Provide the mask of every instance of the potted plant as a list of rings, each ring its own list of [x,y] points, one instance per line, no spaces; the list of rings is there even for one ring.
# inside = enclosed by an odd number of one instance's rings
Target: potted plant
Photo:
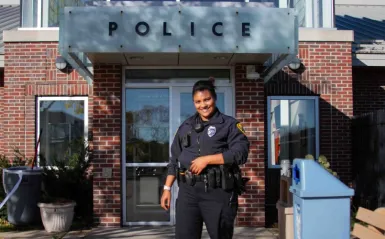
[[[87,180],[90,163],[88,142],[87,143],[82,140],[76,140],[71,143],[64,157],[52,159],[49,164],[46,159],[42,158],[40,164],[43,168],[43,199],[38,205],[40,208],[41,216],[44,227],[47,232],[64,232],[69,230],[73,221],[75,213],[75,206],[78,204],[77,201],[79,197],[79,187],[84,184],[85,178]]]
[[[318,158],[317,162],[326,170],[333,175],[338,178],[338,177],[337,173],[333,171],[330,167],[330,164],[327,159],[324,155],[320,155]],[[314,160],[314,159],[313,155],[309,154],[305,156],[305,159],[309,159]]]

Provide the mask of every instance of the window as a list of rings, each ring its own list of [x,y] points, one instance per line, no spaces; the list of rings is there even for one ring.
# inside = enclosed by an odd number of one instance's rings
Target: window
[[[67,153],[71,154],[71,148],[77,146],[73,143],[82,142],[79,140],[87,140],[88,126],[88,97],[42,97],[38,99],[38,134],[42,134],[40,136],[39,155],[45,158],[48,166],[55,159],[59,160],[63,159],[64,155]]]
[[[21,10],[22,8],[21,15],[21,23],[22,27],[28,28],[33,27],[37,27],[38,11],[38,0],[22,0],[21,3]]]
[[[310,154],[317,158],[319,154],[319,132],[318,97],[308,96],[272,96],[268,98],[268,164],[270,168],[279,167],[280,163],[280,160],[288,159],[292,162],[296,158],[303,158],[309,154]]]
[[[52,0],[46,1],[48,0],[43,0],[42,3],[42,8],[43,12],[42,21],[43,27],[59,27],[59,19],[62,12],[66,6],[70,6],[74,7],[85,6],[86,1],[82,0]]]

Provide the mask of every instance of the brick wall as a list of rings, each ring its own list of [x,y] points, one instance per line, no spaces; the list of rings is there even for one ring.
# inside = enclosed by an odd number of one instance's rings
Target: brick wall
[[[97,221],[103,226],[119,226],[121,213],[121,161],[121,67],[117,65],[104,65],[94,66],[95,78],[93,88],[89,86],[74,71],[70,74],[61,73],[55,69],[54,61],[57,54],[57,43],[6,43],[5,50],[6,62],[4,96],[3,104],[4,108],[3,120],[4,128],[4,151],[10,155],[12,146],[18,147],[28,155],[33,156],[35,137],[35,110],[36,95],[92,95],[89,108],[90,124],[93,134],[94,164],[94,210]],[[300,43],[300,55],[307,69],[303,74],[293,74],[288,71],[280,73],[266,85],[261,81],[245,80],[245,66],[236,66],[236,117],[244,125],[251,143],[249,160],[244,170],[245,175],[251,177],[248,187],[248,193],[240,198],[240,204],[237,225],[244,226],[265,226],[265,175],[266,146],[265,109],[267,95],[320,95],[320,124],[321,154],[325,154],[331,162],[333,169],[338,172],[344,181],[350,180],[350,118],[353,113],[352,97],[351,48],[350,43],[305,43]],[[113,171],[112,178],[101,178],[102,168],[110,167]]]
[[[3,69],[0,69],[0,155],[3,154],[3,119],[3,99],[4,81],[4,73]]]
[[[332,169],[336,171],[344,182],[348,183],[351,179],[351,118],[353,115],[353,93],[351,47],[351,43],[331,42],[301,42],[299,47],[299,57],[303,60],[306,70],[300,74],[293,74],[288,70],[276,76],[266,87],[267,95],[320,95],[320,153],[326,156],[331,163]]]
[[[55,66],[55,60],[58,53],[58,46],[57,42],[42,42],[40,43],[5,43],[5,66],[4,97],[3,101],[4,113],[2,116],[3,120],[4,140],[3,141],[5,155],[12,156],[14,146],[19,149],[29,157],[33,158],[36,138],[35,132],[36,108],[36,98],[39,96],[67,96],[92,95],[92,88],[86,84],[86,81],[80,78],[76,71],[67,74],[57,70]],[[89,98],[89,116],[92,117],[92,97]]]
[[[118,65],[99,65],[94,67],[94,100],[95,104],[93,122],[94,150],[94,206],[95,218],[101,226],[120,226],[121,208],[121,116],[121,90],[122,68]],[[102,168],[112,168],[112,178],[101,178]]]
[[[278,95],[320,95],[320,153],[325,155],[330,160],[332,168],[340,175],[342,180],[347,183],[351,178],[351,153],[350,122],[353,112],[353,103],[351,53],[351,43],[317,42],[301,42],[299,56],[303,61],[306,68],[303,73],[294,73],[287,69],[279,73],[265,85],[261,80],[253,81],[245,79],[245,66],[236,66],[236,118],[242,122],[246,130],[251,143],[251,150],[249,161],[246,165],[245,175],[252,177],[248,187],[249,192],[240,198],[240,205],[237,224],[243,226],[272,226],[267,221],[274,221],[277,213],[274,205],[279,196],[279,170],[270,170],[266,168],[267,152],[267,129],[266,108],[267,96]],[[270,201],[272,206],[266,205]]]
[[[265,96],[282,95],[293,95],[304,96],[308,95],[319,96],[320,151],[320,153],[327,157],[331,164],[332,169],[337,172],[343,182],[348,183],[351,181],[351,167],[352,163],[351,152],[351,118],[353,114],[353,100],[352,77],[351,54],[351,43],[333,42],[300,42],[299,47],[299,55],[305,67],[302,72],[294,73],[290,69],[285,69],[279,73],[265,85]],[[266,198],[266,226],[271,226],[277,222],[277,212],[275,204],[279,198],[279,170],[275,169],[266,169],[266,188],[265,192]],[[267,119],[265,119],[266,126],[265,133],[267,133]],[[267,141],[264,142],[267,150]]]
[[[353,67],[353,88],[354,110],[354,116],[356,116],[367,113],[377,110],[385,108],[385,67]]]
[[[241,122],[246,132],[250,142],[250,149],[248,161],[243,170],[245,175],[251,179],[248,184],[247,193],[239,199],[239,210],[237,220],[237,225],[242,226],[265,226],[265,165],[264,142],[264,85],[263,81],[252,81],[245,79],[246,66],[240,65],[235,67],[235,76],[236,80],[235,84],[236,118]]]
[[[95,66],[95,85],[87,85],[86,81],[79,76],[75,70],[68,74],[58,71],[55,67],[55,60],[58,53],[58,42],[43,42],[41,43],[5,43],[5,75],[4,98],[1,102],[4,106],[4,112],[2,116],[4,127],[4,151],[8,156],[12,155],[13,147],[17,147],[29,157],[33,156],[36,137],[35,133],[36,103],[38,96],[89,96],[89,130],[93,130],[94,136],[92,144],[94,151],[93,155],[94,187],[94,207],[95,219],[104,226],[120,226],[120,151],[121,107],[120,103],[121,81],[121,67],[115,66]],[[113,167],[113,179],[101,179],[101,169],[105,167]]]

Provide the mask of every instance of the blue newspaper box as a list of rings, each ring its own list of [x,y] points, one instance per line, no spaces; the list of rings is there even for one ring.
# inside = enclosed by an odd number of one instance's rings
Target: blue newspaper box
[[[292,172],[292,186],[289,188],[293,195],[294,239],[350,239],[350,197],[354,194],[354,190],[348,187],[337,178],[326,170],[316,161],[307,159],[295,159],[293,163]]]

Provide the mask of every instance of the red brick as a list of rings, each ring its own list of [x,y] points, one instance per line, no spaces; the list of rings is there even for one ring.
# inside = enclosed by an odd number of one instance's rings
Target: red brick
[[[102,222],[102,226],[119,226],[120,222],[120,210],[121,206],[120,193],[120,182],[121,178],[120,171],[120,163],[121,159],[120,150],[121,140],[120,136],[121,106],[120,89],[121,81],[121,66],[108,64],[104,64],[95,66],[94,71],[95,75],[94,80],[94,94],[97,95],[93,99],[95,105],[93,115],[94,146],[97,149],[94,154],[95,159],[100,158],[106,159],[101,163],[94,163],[94,172],[101,172],[103,168],[107,166],[113,168],[113,177],[106,182],[101,178],[101,173],[95,173],[94,188],[98,189],[101,196],[106,195],[112,201],[106,202],[102,201],[94,203],[95,206],[100,207],[102,203],[107,208],[115,208],[115,216],[102,208],[96,219]],[[110,153],[109,149],[116,148],[116,153]],[[98,132],[109,133],[105,135],[99,135]],[[112,194],[110,190],[115,190]],[[113,71],[114,74],[108,73]],[[111,221],[107,220],[114,219]],[[103,223],[108,221],[108,223]]]
[[[3,123],[4,125],[3,118],[4,112],[3,107],[4,89],[4,73],[1,69],[0,71],[0,155],[4,153],[3,142],[4,142],[3,137],[4,137],[3,134],[4,129],[3,128]]]
[[[0,86],[0,154],[2,150],[11,155],[11,146],[16,145],[23,149],[29,156],[33,155],[35,136],[35,96],[46,95],[89,95],[89,130],[93,132],[94,160],[92,167],[94,172],[94,207],[95,219],[102,226],[120,226],[121,202],[120,198],[121,186],[121,148],[121,66],[117,64],[103,64],[94,66],[94,85],[89,87],[76,71],[68,74],[57,71],[54,62],[57,55],[57,42],[49,43],[5,43],[5,87]],[[367,111],[377,107],[383,107],[384,96],[377,93],[371,94],[373,88],[367,84],[367,73],[362,73],[359,78],[352,78],[351,43],[317,42],[301,42],[299,48],[299,55],[307,69],[303,74],[295,74],[286,69],[278,74],[266,86],[262,80],[256,81],[245,80],[246,65],[235,65],[235,90],[236,118],[244,125],[251,144],[249,159],[243,173],[251,178],[248,186],[249,192],[240,198],[239,213],[237,219],[237,226],[265,226],[265,187],[265,164],[266,160],[265,147],[267,143],[265,136],[265,113],[266,95],[320,95],[320,127],[321,153],[327,156],[332,163],[332,168],[338,172],[345,182],[351,178],[350,125],[350,118],[353,114],[353,82],[363,90],[354,94],[363,104],[354,105],[354,113]],[[103,167],[112,167],[114,176],[110,179],[100,178]],[[385,78],[383,82],[378,82],[378,87],[382,88]],[[374,100],[370,103],[364,103],[368,99]]]
[[[254,176],[261,167],[264,171],[264,161],[257,163],[253,163],[253,158],[256,156],[264,158],[264,152],[263,150],[257,152],[253,149],[259,144],[264,145],[263,122],[259,123],[258,118],[263,119],[264,115],[264,85],[262,81],[250,81],[244,79],[246,67],[239,65],[235,66],[235,73],[236,79],[235,83],[236,101],[236,117],[243,125],[251,143],[249,159],[247,165],[247,170],[243,170],[244,174],[251,178],[248,185],[264,185],[264,172],[261,176],[255,177]],[[244,204],[245,200],[252,202],[258,197],[264,198],[264,186],[262,190],[249,190],[245,195],[240,197],[239,211],[249,212],[250,204]],[[257,225],[264,226],[264,221],[260,223],[255,219],[251,213],[238,214],[236,222],[238,226],[255,226]],[[253,135],[253,132],[262,133],[260,138],[256,139]],[[257,212],[264,216],[265,210],[262,206]],[[250,127],[251,123],[255,123],[255,126],[262,125],[261,129],[257,127]]]

